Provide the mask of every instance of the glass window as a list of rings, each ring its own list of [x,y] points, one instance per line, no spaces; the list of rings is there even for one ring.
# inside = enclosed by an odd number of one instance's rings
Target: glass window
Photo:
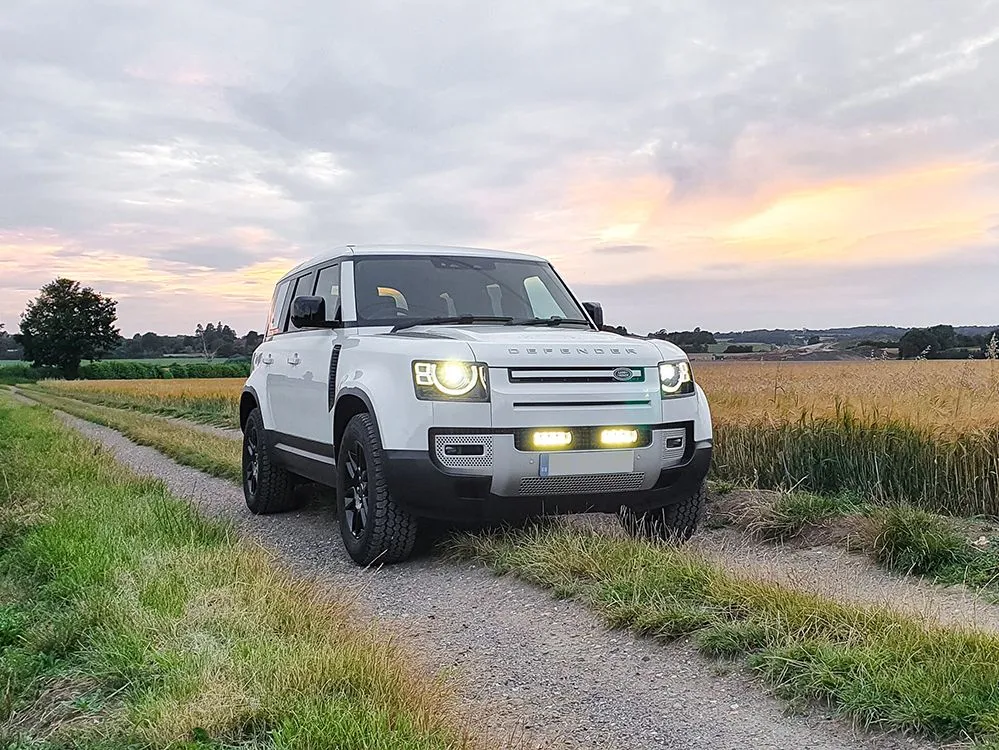
[[[359,325],[391,325],[407,319],[449,317],[465,315],[509,317],[516,320],[557,317],[587,325],[586,316],[549,265],[545,262],[467,257],[436,256],[370,256],[356,258],[354,265],[355,295]]]
[[[299,297],[308,296],[312,296],[317,274],[313,271],[297,280],[295,290],[289,299],[293,300]],[[289,302],[285,323],[285,331],[296,331],[301,330],[294,326],[290,319],[291,305]]]
[[[340,265],[336,264],[323,269],[319,273],[315,294],[324,298],[325,304],[327,321],[342,320],[340,313]]]
[[[268,315],[267,336],[270,337],[283,331],[283,322],[281,316],[284,310],[286,299],[292,283],[292,280],[287,280],[278,285],[272,298],[270,310]]]

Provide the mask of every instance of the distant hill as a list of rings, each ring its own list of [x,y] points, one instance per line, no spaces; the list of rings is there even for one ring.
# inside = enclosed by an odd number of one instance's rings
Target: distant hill
[[[714,334],[717,339],[737,343],[767,343],[777,345],[790,345],[815,336],[825,339],[848,340],[898,340],[910,329],[892,326],[858,326],[852,327],[821,329],[758,329],[742,331],[718,332]],[[994,326],[959,326],[954,328],[957,333],[968,336],[983,336],[999,328],[999,324]]]

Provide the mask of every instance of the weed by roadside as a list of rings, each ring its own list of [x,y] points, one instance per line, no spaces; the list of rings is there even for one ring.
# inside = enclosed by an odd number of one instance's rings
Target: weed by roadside
[[[943,585],[963,584],[989,598],[999,597],[999,536],[990,536],[989,527],[968,519],[955,519],[904,506],[886,507],[866,502],[852,494],[825,496],[796,492],[732,491],[716,499],[713,508],[715,526],[733,525],[762,540],[806,544],[839,544],[852,551],[866,554],[885,569],[895,572],[923,576]]]

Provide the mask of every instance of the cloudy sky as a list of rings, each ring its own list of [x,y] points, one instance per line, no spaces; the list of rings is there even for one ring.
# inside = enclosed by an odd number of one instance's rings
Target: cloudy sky
[[[584,298],[603,300],[608,318],[638,331],[695,326],[722,329],[866,324],[995,324],[999,316],[999,5],[989,0],[799,0],[505,0],[501,2],[364,0],[2,0],[0,12],[0,320],[15,329],[22,306],[45,281],[67,274],[119,299],[122,331],[190,332],[199,320],[226,320],[242,331],[262,327],[272,282],[289,267],[325,247],[347,243],[404,242],[477,245],[529,251],[551,258]]]

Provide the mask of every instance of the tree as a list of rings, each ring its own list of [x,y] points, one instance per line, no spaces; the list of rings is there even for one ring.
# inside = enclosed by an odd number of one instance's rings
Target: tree
[[[61,277],[41,288],[39,296],[28,305],[21,318],[20,334],[14,339],[23,346],[25,358],[32,361],[36,367],[45,366],[59,367],[67,378],[78,378],[80,364],[84,359],[92,361],[100,359],[119,344],[121,332],[114,326],[117,319],[117,302],[96,292],[91,288],[82,288],[79,282]]]
[[[947,325],[939,325],[929,328],[915,328],[908,331],[901,337],[899,344],[899,358],[906,359],[923,356],[932,359],[937,357],[941,352],[954,348],[957,344],[957,335],[953,326]]]

